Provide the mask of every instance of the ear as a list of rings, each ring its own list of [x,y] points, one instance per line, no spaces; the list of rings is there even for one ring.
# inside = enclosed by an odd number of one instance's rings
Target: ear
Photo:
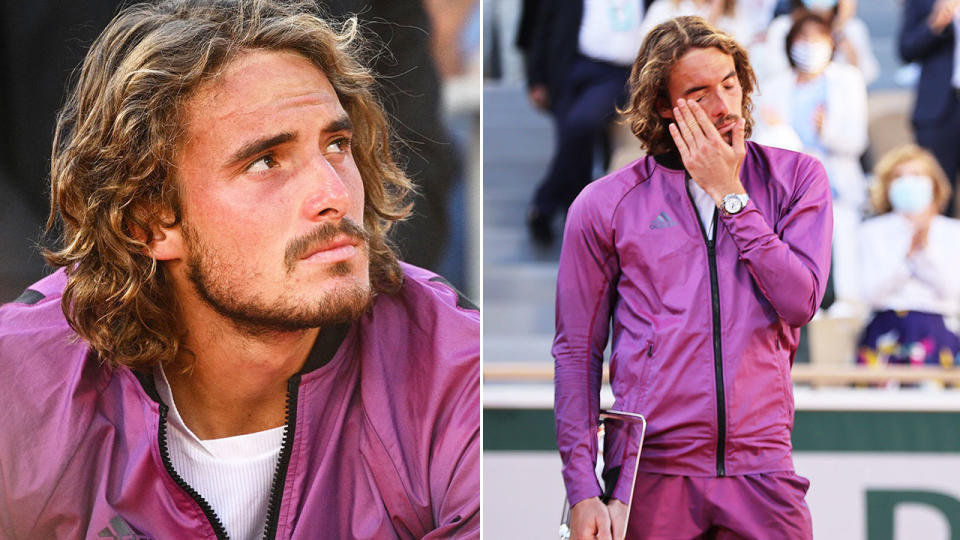
[[[185,245],[180,221],[168,227],[162,224],[175,222],[172,212],[165,210],[143,210],[153,215],[143,216],[138,221],[142,224],[149,224],[151,238],[147,246],[147,254],[158,261],[173,260],[181,258],[185,253]],[[138,226],[132,226],[132,234],[139,240],[146,242],[148,234]]]
[[[152,240],[148,245],[148,249],[151,256],[158,261],[164,261],[180,259],[184,257],[186,250],[181,225],[178,223],[175,225],[168,227],[158,224],[151,226],[153,236]]]

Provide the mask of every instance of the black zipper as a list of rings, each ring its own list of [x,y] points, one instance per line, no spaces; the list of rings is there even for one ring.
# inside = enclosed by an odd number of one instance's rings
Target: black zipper
[[[174,468],[170,459],[166,436],[167,416],[169,407],[161,402],[159,405],[159,414],[160,412],[158,431],[159,445],[163,463],[168,473],[181,489],[191,496],[201,509],[213,528],[218,539],[227,540],[228,536],[223,524],[208,502],[177,473]]]
[[[717,415],[718,431],[716,457],[716,466],[717,476],[721,477],[725,476],[725,449],[726,427],[725,397],[723,379],[721,328],[718,279],[717,271],[715,241],[716,243],[719,212],[718,208],[714,209],[711,238],[708,238],[694,200],[688,188],[687,193],[694,210],[696,219],[707,248],[711,287],[712,321],[715,378],[717,407]],[[689,176],[685,176],[685,184]]]
[[[271,489],[264,532],[264,539],[275,539],[279,516],[286,473],[289,465],[296,422],[296,406],[301,375],[297,373],[288,382],[285,415],[285,429],[283,435],[281,449]],[[187,493],[191,496],[202,510],[213,528],[218,539],[225,540],[229,538],[223,523],[206,500],[175,471],[169,456],[166,434],[167,416],[169,408],[163,402],[158,402],[160,414],[158,432],[159,443],[163,464],[171,478]]]
[[[275,539],[279,521],[279,516],[286,476],[292,451],[297,414],[297,405],[299,386],[301,375],[296,373],[288,382],[285,416],[286,418],[280,454],[271,489],[266,522],[264,532],[264,538],[268,540]]]

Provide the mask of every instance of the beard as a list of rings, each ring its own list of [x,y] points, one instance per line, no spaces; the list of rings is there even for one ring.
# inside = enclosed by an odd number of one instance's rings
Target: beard
[[[251,335],[300,331],[358,320],[371,304],[374,296],[369,280],[367,267],[363,269],[362,277],[351,277],[361,257],[332,264],[324,270],[328,276],[341,278],[342,284],[333,290],[312,298],[305,298],[295,295],[296,291],[285,290],[275,298],[269,299],[255,291],[251,292],[249,279],[227,269],[236,268],[236,264],[224,264],[224,255],[207,246],[199,235],[184,222],[182,228],[188,253],[187,276],[202,300],[241,331]],[[362,227],[352,220],[345,218],[339,222],[322,224],[309,233],[290,242],[287,247],[283,266],[288,277],[292,273],[300,256],[314,247],[339,235],[346,235],[361,241],[357,248],[368,254],[365,260],[369,261],[369,245],[367,234]]]
[[[740,120],[740,115],[736,114],[729,114],[715,122],[715,127],[719,130],[723,126],[731,122],[736,122]],[[729,145],[733,146],[733,130],[731,129],[721,135],[722,139]]]

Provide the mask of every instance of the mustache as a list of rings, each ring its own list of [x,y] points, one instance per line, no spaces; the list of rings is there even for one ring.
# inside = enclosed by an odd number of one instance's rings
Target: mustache
[[[330,242],[339,236],[347,236],[365,245],[369,243],[370,235],[359,223],[348,217],[343,217],[337,222],[329,222],[321,224],[311,231],[290,241],[285,251],[284,260],[287,270],[292,269],[296,262],[318,247]]]
[[[714,126],[718,129],[724,125],[730,122],[736,122],[741,118],[740,115],[731,113],[716,121]]]

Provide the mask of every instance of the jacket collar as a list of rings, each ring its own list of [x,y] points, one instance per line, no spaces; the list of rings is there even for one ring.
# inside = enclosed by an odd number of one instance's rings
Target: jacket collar
[[[678,151],[673,150],[671,151],[653,156],[653,159],[660,165],[666,168],[679,171],[685,170],[680,156]]]
[[[351,326],[351,323],[341,323],[321,329],[301,369],[296,375],[302,375],[323,367],[331,361],[343,342]],[[147,395],[155,402],[162,403],[159,393],[155,385],[152,370],[132,370]]]

